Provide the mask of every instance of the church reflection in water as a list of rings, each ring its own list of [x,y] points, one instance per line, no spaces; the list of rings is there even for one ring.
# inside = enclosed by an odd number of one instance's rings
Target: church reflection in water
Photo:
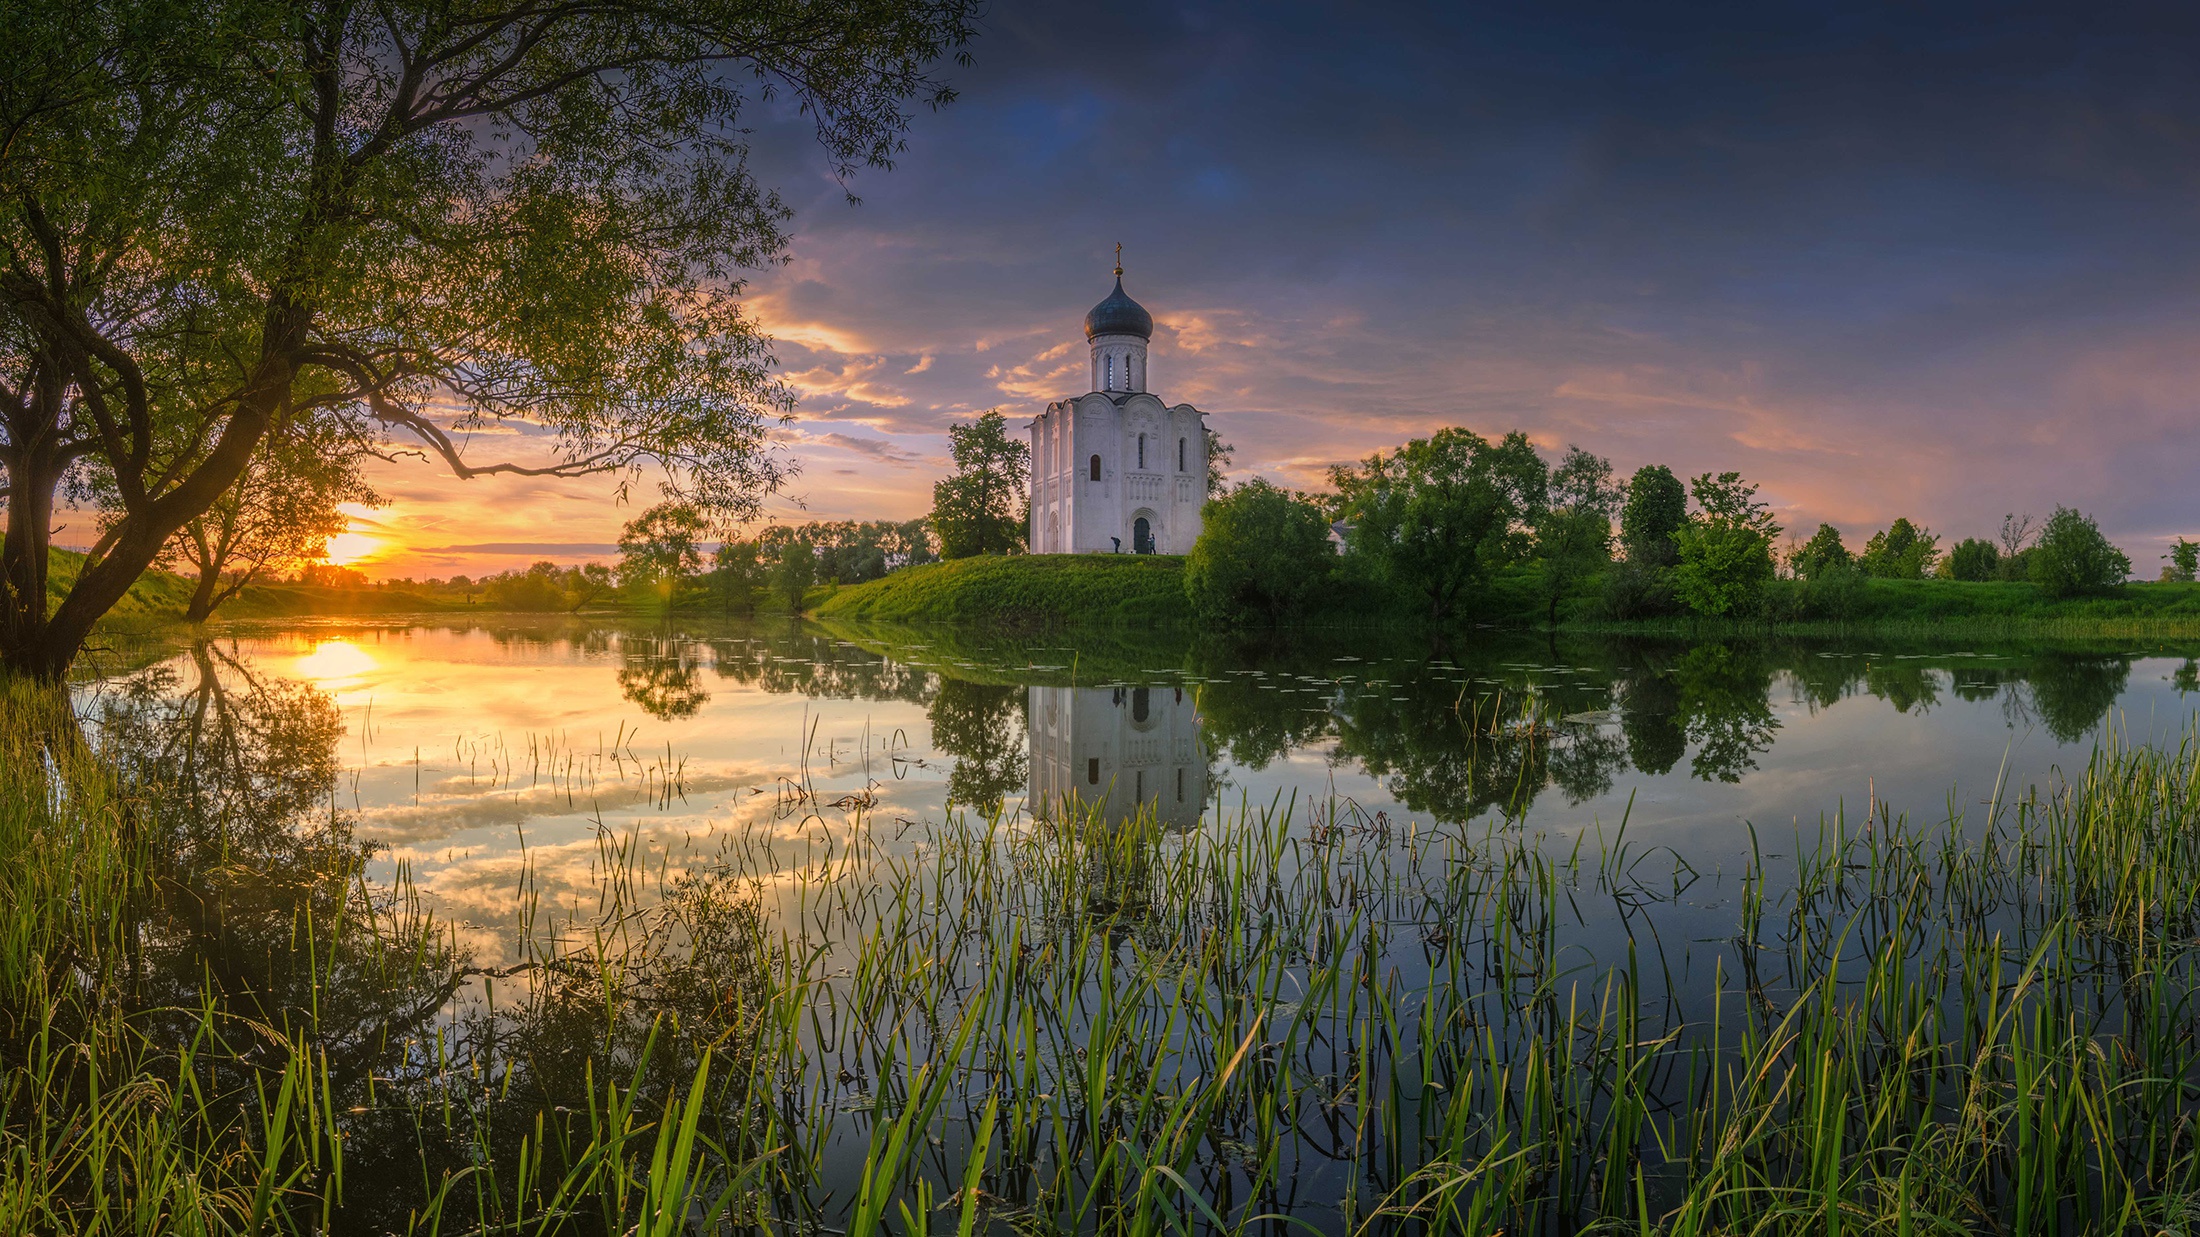
[[[1097,806],[1109,821],[1128,819],[1143,807],[1167,827],[1188,829],[1198,824],[1207,796],[1208,768],[1193,696],[1180,687],[1085,688],[1036,686],[1029,688],[1027,712],[1031,769],[1031,810],[1044,819],[1068,801]]]

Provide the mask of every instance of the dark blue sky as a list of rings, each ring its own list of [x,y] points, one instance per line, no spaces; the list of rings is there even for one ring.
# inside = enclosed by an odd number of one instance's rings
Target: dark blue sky
[[[1085,385],[1081,315],[1107,291],[1113,242],[1125,243],[1126,285],[1159,319],[1150,383],[1165,398],[1195,402],[1238,449],[1238,471],[1311,487],[1325,466],[1451,423],[1493,434],[1519,426],[1553,451],[1576,442],[1628,468],[1659,461],[1685,473],[1734,468],[1757,480],[1796,533],[1833,519],[1855,540],[1902,514],[1952,536],[1989,535],[2004,511],[2091,510],[2150,575],[2167,536],[2200,530],[2200,7],[1953,5],[1573,5],[1018,4],[1003,0],[987,18],[952,107],[919,117],[897,169],[858,176],[851,208],[794,123],[762,127],[755,159],[797,210],[792,263],[755,281],[753,303],[804,398],[795,443],[807,471],[794,490],[816,516],[919,514],[942,467],[944,425],[997,405],[1019,421]]]

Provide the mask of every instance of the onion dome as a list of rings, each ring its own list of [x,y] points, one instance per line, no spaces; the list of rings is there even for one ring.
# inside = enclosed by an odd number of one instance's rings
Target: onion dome
[[[1103,335],[1133,335],[1150,341],[1153,333],[1153,319],[1150,313],[1124,292],[1118,267],[1115,288],[1109,296],[1088,312],[1084,323],[1088,340]]]

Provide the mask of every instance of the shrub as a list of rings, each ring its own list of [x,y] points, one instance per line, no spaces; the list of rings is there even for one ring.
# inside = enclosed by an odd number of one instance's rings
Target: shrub
[[[1994,543],[1976,538],[1970,538],[1957,543],[1945,563],[1946,574],[1952,579],[1962,581],[1987,581],[1995,578],[2001,556]]]
[[[2037,543],[2031,549],[2030,578],[2050,597],[2064,597],[2104,591],[2119,586],[2130,572],[2130,560],[2101,534],[2094,520],[2071,508],[2058,507],[2045,523]]]
[[[1613,565],[1606,578],[1604,596],[1605,611],[1610,618],[1623,621],[1667,616],[1678,612],[1680,606],[1672,588],[1669,570],[1630,559]]]
[[[1334,573],[1338,558],[1329,539],[1329,523],[1319,505],[1256,478],[1205,504],[1202,513],[1203,529],[1185,564],[1184,588],[1195,612],[1206,622],[1229,625],[1284,623],[1297,618]]]
[[[1868,593],[1867,576],[1851,564],[1827,570],[1811,578],[1805,587],[1804,608],[1807,617],[1836,621],[1845,621],[1860,617],[1865,611]]]

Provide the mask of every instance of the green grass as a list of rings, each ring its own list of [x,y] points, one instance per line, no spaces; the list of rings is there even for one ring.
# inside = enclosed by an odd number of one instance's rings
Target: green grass
[[[1768,596],[1767,615],[1738,619],[1712,619],[1686,615],[1630,621],[1613,621],[1597,618],[1594,598],[1578,599],[1563,626],[1573,630],[1627,634],[1715,637],[1769,631],[1793,635],[1865,634],[1929,638],[2016,638],[2115,639],[2200,636],[2200,584],[2150,582],[2129,584],[2097,596],[2050,598],[2030,583],[1868,579],[1857,594],[1835,612],[1815,603],[1808,584],[1777,580]]]
[[[2200,748],[2104,748],[2066,784],[2008,792],[1969,819],[1831,818],[1743,842],[1727,874],[1630,835],[1623,821],[1540,837],[1505,819],[1437,829],[1328,800],[1217,808],[1187,833],[1057,804],[1044,822],[957,813],[923,821],[820,804],[806,784],[782,783],[780,815],[729,821],[715,857],[677,861],[608,830],[596,840],[593,894],[547,907],[524,857],[514,885],[515,965],[471,967],[403,879],[378,887],[313,776],[295,779],[296,811],[268,815],[286,750],[319,769],[312,743],[259,752],[238,794],[207,775],[227,762],[226,716],[243,709],[239,736],[339,734],[310,693],[231,701],[223,713],[109,714],[81,733],[57,696],[0,684],[0,1232],[838,1233],[859,1237],[936,1233],[1477,1233],[2185,1233],[2200,1205],[2200,1045],[2193,1019],[2200,969]],[[609,774],[578,753],[531,748],[512,783]]]
[[[818,618],[869,622],[938,623],[981,623],[1027,627],[1149,626],[1189,622],[1189,609],[1183,589],[1183,558],[1157,555],[1021,555],[975,557],[896,571],[879,580],[839,589],[818,603],[814,612]]]

